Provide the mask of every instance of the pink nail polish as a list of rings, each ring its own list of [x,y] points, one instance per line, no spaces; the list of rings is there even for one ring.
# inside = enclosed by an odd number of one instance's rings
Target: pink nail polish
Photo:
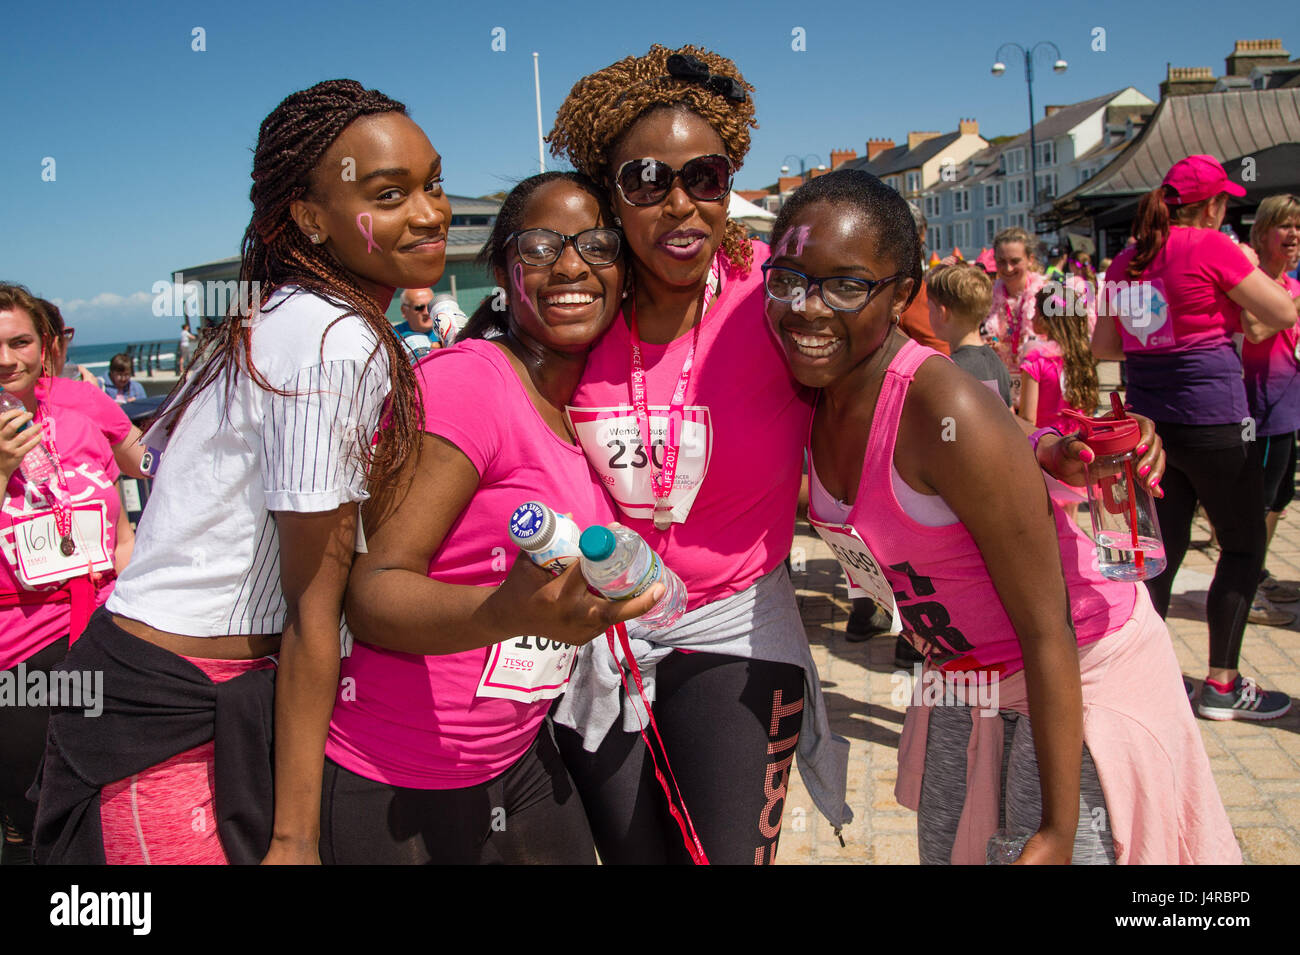
[[[1135,450],[1135,454],[1139,456],[1145,453],[1150,447],[1146,444],[1140,444]]]
[[[1080,456],[1081,460],[1087,463],[1092,463],[1095,459],[1095,454],[1088,448],[1081,449]]]
[[[1152,468],[1148,465],[1142,465],[1138,470],[1138,476],[1145,476]]]

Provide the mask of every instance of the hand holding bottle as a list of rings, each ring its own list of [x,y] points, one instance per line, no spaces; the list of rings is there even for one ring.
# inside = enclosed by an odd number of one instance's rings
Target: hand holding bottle
[[[26,455],[40,445],[42,435],[40,428],[32,427],[33,416],[22,407],[0,411],[0,478],[5,483],[19,468]]]
[[[611,600],[591,592],[577,564],[570,565],[559,576],[554,576],[521,553],[517,557],[506,579],[481,609],[505,640],[524,632],[579,647],[598,637],[610,626],[641,616],[651,610],[664,593],[664,585],[656,584],[637,597],[629,600]]]

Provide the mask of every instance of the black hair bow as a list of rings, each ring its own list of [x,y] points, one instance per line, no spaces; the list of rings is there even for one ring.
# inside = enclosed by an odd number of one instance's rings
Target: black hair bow
[[[666,66],[670,77],[698,84],[732,102],[740,103],[746,101],[747,93],[739,81],[723,75],[711,73],[706,65],[698,58],[692,55],[674,54],[668,58]]]

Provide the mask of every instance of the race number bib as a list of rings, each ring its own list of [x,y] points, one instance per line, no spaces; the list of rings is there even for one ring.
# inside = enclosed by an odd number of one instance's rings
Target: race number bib
[[[894,618],[893,628],[895,632],[899,631],[901,622],[896,608],[892,589],[880,566],[855,528],[849,525],[829,524],[810,519],[810,524],[832,551],[848,578],[850,598],[868,597],[880,607],[892,611]]]
[[[619,507],[629,517],[652,519],[655,505],[650,465],[652,460],[656,474],[662,468],[669,423],[667,406],[648,407],[652,447],[648,450],[643,446],[635,414],[629,406],[608,408],[567,408],[571,426],[588,460]],[[667,499],[674,523],[685,522],[707,472],[711,453],[712,441],[709,408],[701,406],[683,408],[683,419],[680,426],[680,449],[673,489]]]
[[[480,697],[506,699],[524,703],[553,699],[561,695],[569,679],[577,651],[575,646],[529,635],[516,637],[488,648],[487,659],[476,694]]]
[[[87,561],[95,572],[113,569],[112,557],[108,552],[106,528],[106,510],[103,502],[91,502],[73,507],[72,537],[74,548],[71,554],[66,556],[61,551],[61,542],[53,510],[43,511],[27,517],[13,519],[16,574],[23,585],[29,587],[46,585],[87,574]]]

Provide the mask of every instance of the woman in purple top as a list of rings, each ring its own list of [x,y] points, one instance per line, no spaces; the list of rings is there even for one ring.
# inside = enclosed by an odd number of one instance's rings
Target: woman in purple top
[[[1170,169],[1161,186],[1143,198],[1133,227],[1136,243],[1119,254],[1108,269],[1101,305],[1110,321],[1098,321],[1092,348],[1098,359],[1126,360],[1129,386],[1126,397],[1132,409],[1155,420],[1169,458],[1157,511],[1169,561],[1164,574],[1146,582],[1157,610],[1167,617],[1174,578],[1189,545],[1191,523],[1199,501],[1218,534],[1221,553],[1205,606],[1210,636],[1209,668],[1197,710],[1210,719],[1271,719],[1287,713],[1291,700],[1283,693],[1262,691],[1238,674],[1238,660],[1247,616],[1263,564],[1265,545],[1264,504],[1259,444],[1255,439],[1233,335],[1257,342],[1296,323],[1296,309],[1287,295],[1258,268],[1254,253],[1217,231],[1224,219],[1228,195],[1245,195],[1213,157],[1198,155],[1181,160]]]

